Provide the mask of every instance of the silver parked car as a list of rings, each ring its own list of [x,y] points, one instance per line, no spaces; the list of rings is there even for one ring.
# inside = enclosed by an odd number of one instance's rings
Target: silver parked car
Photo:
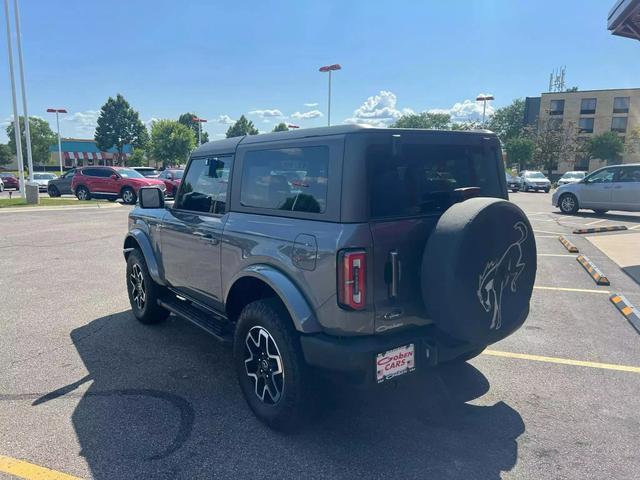
[[[536,191],[541,190],[547,193],[550,191],[551,185],[550,181],[542,172],[538,171],[524,171],[520,173],[521,183],[521,187],[522,191]]]
[[[581,171],[568,171],[558,180],[557,185],[560,186],[572,183],[576,183],[585,178],[587,172]]]
[[[554,193],[552,197],[552,204],[557,207],[564,213],[572,214],[581,209],[591,209],[598,213],[604,213],[609,210],[640,211],[640,164],[633,164],[605,167],[595,171],[578,182],[560,186]]]
[[[38,186],[39,191],[43,192],[47,191],[49,181],[58,178],[55,174],[49,173],[34,173],[33,176],[34,181]]]

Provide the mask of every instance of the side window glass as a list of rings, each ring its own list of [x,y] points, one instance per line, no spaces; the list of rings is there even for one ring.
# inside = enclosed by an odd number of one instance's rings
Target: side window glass
[[[640,182],[640,167],[623,167],[620,172],[619,178],[619,182]]]
[[[312,147],[290,148],[255,151],[248,152],[245,157],[242,174],[241,197],[240,201],[243,206],[271,209],[315,213],[322,213],[326,210],[329,155],[329,149],[325,146],[316,146]]]
[[[615,169],[605,169],[592,175],[588,177],[589,183],[612,183],[615,176]]]
[[[225,214],[226,210],[226,202],[229,177],[232,161],[231,155],[211,158],[197,158],[192,160],[184,178],[176,203],[176,208],[205,213]]]

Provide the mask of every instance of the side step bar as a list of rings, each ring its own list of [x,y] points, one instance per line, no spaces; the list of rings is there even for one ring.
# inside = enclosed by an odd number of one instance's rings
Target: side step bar
[[[229,343],[232,341],[232,331],[231,324],[227,319],[208,309],[200,308],[196,306],[188,300],[182,300],[172,296],[169,296],[158,300],[158,304],[176,315],[189,321],[201,328],[222,342]]]

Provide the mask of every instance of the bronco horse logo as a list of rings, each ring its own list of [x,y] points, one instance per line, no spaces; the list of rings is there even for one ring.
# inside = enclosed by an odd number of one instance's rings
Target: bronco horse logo
[[[492,319],[489,328],[497,330],[501,328],[502,320],[502,298],[505,287],[509,286],[511,292],[516,293],[516,283],[518,278],[526,266],[522,261],[522,250],[521,246],[528,236],[527,226],[522,222],[518,222],[513,226],[520,234],[520,239],[510,245],[498,261],[492,260],[488,262],[483,273],[479,278],[479,287],[477,293],[480,303],[486,312],[492,312]]]

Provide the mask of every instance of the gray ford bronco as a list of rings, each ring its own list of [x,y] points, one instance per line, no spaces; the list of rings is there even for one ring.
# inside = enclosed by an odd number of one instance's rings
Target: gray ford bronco
[[[134,316],[143,323],[159,323],[171,313],[189,320],[219,340],[233,343],[233,362],[243,394],[256,416],[273,428],[292,428],[309,410],[313,382],[320,372],[347,378],[355,382],[373,384],[448,362],[468,360],[519,328],[527,317],[536,271],[536,246],[531,226],[521,209],[509,202],[499,141],[493,133],[336,126],[233,138],[204,144],[192,153],[173,205],[165,205],[162,191],[151,187],[141,189],[138,206],[131,211],[124,249],[127,288]]]

